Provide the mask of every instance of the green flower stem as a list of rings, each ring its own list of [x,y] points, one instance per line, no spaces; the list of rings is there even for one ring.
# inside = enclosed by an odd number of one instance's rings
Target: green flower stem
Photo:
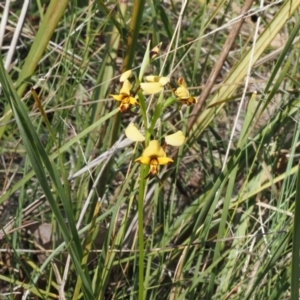
[[[146,141],[146,145],[148,144],[147,135],[148,122],[147,117],[146,108],[146,104],[145,100],[144,95],[143,95],[141,90],[139,90],[138,93],[138,97],[140,105],[140,110],[142,117],[144,125],[145,130]]]
[[[151,124],[149,130],[149,134],[151,135],[155,126],[155,125],[157,121],[160,117],[162,112],[163,106],[164,95],[164,91],[163,90],[160,94],[157,104],[156,104],[154,113],[152,119]]]
[[[144,205],[144,198],[146,186],[146,179],[147,174],[149,171],[149,167],[145,166],[142,165],[140,169],[140,183],[139,187],[138,208],[138,232],[139,254],[139,294],[138,298],[139,300],[143,300],[144,298],[144,226],[143,222],[144,218],[143,219],[144,211],[143,213]]]

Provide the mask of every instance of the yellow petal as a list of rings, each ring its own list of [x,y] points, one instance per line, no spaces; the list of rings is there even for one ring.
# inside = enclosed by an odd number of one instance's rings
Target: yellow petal
[[[169,135],[165,137],[165,142],[170,145],[175,146],[180,146],[184,143],[186,138],[185,137],[182,131],[177,131],[176,133]]]
[[[151,82],[159,82],[160,78],[160,76],[149,75],[151,76],[147,76],[145,77],[146,81]]]
[[[168,157],[158,157],[157,160],[159,164],[160,165],[164,165],[170,163],[174,162],[172,161],[174,160]]]
[[[174,93],[178,98],[182,99],[186,99],[190,97],[189,91],[184,87],[181,87],[177,88],[174,92]]]
[[[133,141],[137,141],[142,142],[146,139],[145,138],[143,135],[133,123],[130,123],[125,130],[125,134],[127,138]]]
[[[163,86],[170,82],[170,78],[166,77],[160,77],[159,81],[162,86],[163,84]]]
[[[188,101],[190,104],[194,104],[197,103],[197,99],[194,97],[190,97],[189,96]]]
[[[133,97],[129,97],[129,100],[130,104],[135,105],[139,105],[138,101]]]
[[[198,103],[198,102],[197,98],[193,97],[190,97],[189,100],[191,103],[190,99],[192,98],[193,99],[192,103]]]
[[[134,161],[145,165],[149,165],[151,160],[151,158],[149,157],[144,157],[142,156],[138,158]]]
[[[125,94],[130,95],[131,85],[131,83],[126,79],[125,79],[122,86],[121,91],[120,89],[120,94]]]
[[[120,78],[120,82],[123,82],[128,79],[131,75],[132,71],[130,70],[127,71],[121,74]]]
[[[142,155],[144,157],[166,157],[166,154],[163,149],[160,145],[158,141],[156,140],[152,140],[151,142],[150,140],[148,147],[145,148]]]
[[[114,98],[113,99],[118,101],[122,101],[123,97],[122,95],[111,95],[113,94],[109,95]]]
[[[145,77],[146,81],[154,83],[155,82],[159,83],[164,86],[166,84],[170,82],[170,78],[166,77],[158,76],[150,75]]]
[[[147,95],[155,94],[159,92],[163,89],[163,86],[158,82],[149,82],[147,83],[141,83],[140,85],[142,89],[144,94]]]

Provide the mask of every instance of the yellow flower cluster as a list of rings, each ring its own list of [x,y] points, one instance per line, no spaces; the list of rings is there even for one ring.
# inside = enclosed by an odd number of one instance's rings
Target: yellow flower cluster
[[[129,108],[131,104],[134,106],[139,104],[136,98],[136,92],[134,93],[131,92],[132,85],[128,79],[131,74],[131,69],[122,74],[120,78],[121,88],[119,94],[115,95],[111,94],[110,96],[115,100],[121,102],[119,108],[122,113]],[[170,78],[167,77],[151,75],[151,76],[145,76],[146,82],[141,82],[139,87],[143,92],[144,95],[153,95],[158,93],[162,91],[165,86],[170,83]],[[177,82],[179,86],[178,88],[172,90],[178,101],[189,106],[193,104],[197,103],[197,99],[191,96],[188,90],[184,80],[181,76]]]
[[[162,146],[157,139],[152,140],[146,139],[139,129],[131,122],[125,130],[125,134],[129,140],[143,143],[144,149],[141,156],[134,161],[145,165],[149,165],[150,169],[149,175],[157,176],[159,165],[165,165],[173,163],[173,159],[167,156],[164,148],[168,145],[180,147],[185,141],[185,137],[181,130],[175,133],[164,137],[165,142]],[[145,77],[145,82],[142,82],[135,87],[135,91],[132,91],[132,85],[129,79],[133,71],[129,70],[121,74],[120,81],[121,87],[119,93],[120,94],[110,95],[113,99],[120,102],[119,109],[122,113],[132,106],[140,106],[143,117],[148,113],[144,111],[145,109],[143,105],[140,105],[137,99],[137,93],[141,90],[143,96],[156,94],[162,92],[166,86],[170,85],[170,77],[157,76],[153,75]],[[179,103],[188,105],[189,106],[198,102],[196,98],[191,96],[183,78],[178,78],[178,88],[170,88]],[[150,60],[144,58],[145,66],[147,66],[147,62],[153,59],[158,55],[161,45],[161,43],[149,52],[148,53]],[[145,124],[145,129],[147,132],[146,136],[151,136],[154,125],[149,127]],[[150,118],[148,117],[144,118],[144,124]],[[142,73],[139,78],[143,78],[143,70]],[[155,123],[158,117],[156,116],[154,123]]]

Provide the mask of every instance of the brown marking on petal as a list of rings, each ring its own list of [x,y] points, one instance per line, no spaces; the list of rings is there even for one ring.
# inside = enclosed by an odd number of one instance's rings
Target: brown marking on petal
[[[196,103],[196,99],[193,97],[188,97],[190,98],[186,98],[184,99],[182,98],[178,99],[182,104],[186,104],[187,106],[191,106],[191,105]]]
[[[151,158],[150,163],[150,172],[152,175],[156,175],[158,171],[158,165],[159,165],[158,161],[156,157],[152,157],[154,158]]]
[[[125,104],[129,104],[130,102],[130,96],[126,95],[122,100],[122,103]]]
[[[150,59],[154,59],[159,54],[162,43],[162,42],[160,43],[150,51]]]
[[[130,106],[131,105],[130,102],[130,96],[124,94],[124,96],[122,100],[120,101],[122,101],[120,107],[119,107],[121,112],[123,112],[127,110]]]
[[[190,105],[188,103],[188,99],[185,99],[181,98],[177,100],[179,100],[179,102],[181,102],[183,104]]]
[[[195,97],[190,97],[189,96],[188,101],[190,104],[191,106],[191,104],[195,104],[197,101]]]
[[[123,102],[122,102],[120,106],[119,107],[120,112],[122,112],[122,113],[128,109],[129,105]]]
[[[180,77],[178,80],[178,85],[182,86],[183,84],[184,86],[184,78]]]

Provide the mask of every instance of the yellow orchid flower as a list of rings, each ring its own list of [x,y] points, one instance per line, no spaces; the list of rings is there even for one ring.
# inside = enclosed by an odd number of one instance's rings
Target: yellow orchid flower
[[[149,144],[144,150],[141,157],[137,158],[135,161],[142,164],[151,166],[150,167],[150,174],[155,175],[158,173],[158,166],[161,165],[165,165],[173,162],[173,159],[167,157],[165,152],[157,140],[153,140],[149,142]]]
[[[139,105],[138,101],[134,98],[136,97],[132,97],[131,94],[130,89],[131,91],[132,86],[128,79],[129,78],[131,74],[131,70],[129,70],[125,72],[120,76],[120,81],[122,84],[121,90],[120,91],[118,95],[114,95],[112,94],[109,96],[113,97],[114,100],[119,101],[121,102],[119,108],[121,112],[123,112],[129,108],[131,104],[132,105]]]
[[[168,164],[173,162],[173,159],[169,158],[166,154],[163,148],[157,140],[151,140],[149,144],[144,150],[141,157],[137,158],[135,161],[142,164],[146,165],[150,165],[150,174],[155,175],[157,174],[159,165],[163,165]],[[143,135],[133,123],[130,123],[125,130],[125,134],[127,138],[133,141],[137,141],[144,142],[145,138]],[[185,140],[185,136],[183,135],[182,131],[177,131],[176,133],[166,136],[165,139],[166,144],[174,146],[179,146],[183,144]]]
[[[178,79],[178,83],[179,87],[178,88],[173,90],[174,93],[181,103],[185,104],[189,106],[193,104],[197,103],[197,99],[194,97],[190,96],[190,94],[186,86],[186,84],[183,78],[182,77]]]
[[[147,82],[143,83],[140,84],[141,89],[143,90],[143,94],[148,95],[155,94],[161,91],[166,84],[169,83],[170,79],[168,77],[156,76],[150,75],[152,76],[147,76],[146,79]]]

